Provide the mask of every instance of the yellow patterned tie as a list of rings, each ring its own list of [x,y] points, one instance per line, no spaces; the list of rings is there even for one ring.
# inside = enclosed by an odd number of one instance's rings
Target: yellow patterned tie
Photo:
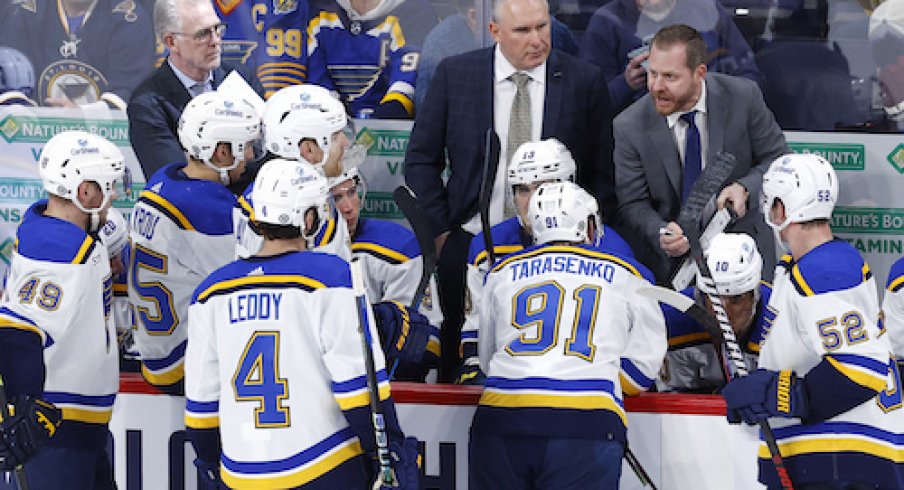
[[[524,143],[531,140],[531,103],[527,85],[530,78],[526,73],[516,72],[508,78],[516,85],[517,89],[511,108],[506,151],[506,160],[502,170],[506,176],[506,171],[517,149]],[[506,181],[505,190],[504,217],[507,219],[517,215],[517,210],[514,205],[511,187]]]

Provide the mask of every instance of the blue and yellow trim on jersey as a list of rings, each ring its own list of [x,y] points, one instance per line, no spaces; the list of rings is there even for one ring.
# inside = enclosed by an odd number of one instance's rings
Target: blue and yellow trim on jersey
[[[56,405],[62,412],[63,419],[93,424],[106,424],[110,421],[116,394],[100,395],[88,395],[64,392],[48,392],[44,392],[44,399]]]
[[[349,428],[344,428],[305,450],[280,460],[261,462],[241,462],[232,460],[224,453],[221,459],[221,478],[231,488],[254,489],[294,488],[308,483],[322,476],[350,459],[363,453],[359,440]]]
[[[402,264],[411,260],[408,256],[395,250],[379,244],[371,242],[363,242],[360,241],[352,243],[351,248],[353,253],[365,253],[373,256],[383,261],[393,265]]]
[[[248,201],[244,195],[238,197],[237,201],[238,203],[238,207],[243,214],[250,220],[254,220],[254,214],[253,205]]]
[[[174,384],[180,381],[184,378],[184,357],[187,345],[187,341],[183,341],[172,351],[165,358],[157,359],[142,358],[141,363],[141,372],[144,378],[151,384],[157,386],[165,386]]]
[[[208,287],[197,295],[196,302],[204,303],[212,297],[246,289],[267,288],[299,288],[309,292],[326,287],[324,283],[310,277],[299,275],[259,275],[243,277],[216,282]]]
[[[260,64],[257,70],[257,76],[265,92],[263,97],[268,98],[274,93],[280,89],[289,86],[302,84],[306,80],[307,74],[307,69],[306,65],[294,62],[278,61],[273,61]]]
[[[904,463],[904,435],[890,432],[868,425],[850,422],[824,422],[810,425],[797,425],[774,429],[774,434],[782,455],[787,458],[815,453],[861,453],[892,461],[898,464]],[[764,442],[760,442],[758,453],[759,459],[771,460],[771,456]]]
[[[624,394],[632,396],[637,395],[644,391],[648,390],[653,385],[654,380],[644,375],[636,366],[632,361],[626,358],[621,358],[620,364],[621,368],[619,375],[620,385]]]
[[[45,333],[33,322],[29,319],[14,312],[5,307],[0,307],[0,329],[11,329],[20,330],[33,333],[39,336],[43,345],[45,341]]]
[[[185,215],[174,205],[164,197],[150,190],[143,190],[139,196],[137,202],[142,203],[157,210],[166,216],[181,229],[189,231],[195,231],[194,227]]]
[[[534,408],[572,409],[586,411],[602,410],[614,413],[621,419],[623,426],[628,424],[622,400],[614,394],[614,385],[610,380],[597,379],[562,380],[549,378],[534,377],[517,379],[494,377],[489,377],[486,381],[485,387],[479,402],[481,406],[504,408],[511,409]]]
[[[497,258],[506,256],[513,253],[519,252],[525,248],[522,244],[513,244],[511,245],[494,245],[493,248],[494,254]],[[488,254],[486,250],[481,250],[472,261],[472,265],[478,266],[485,262],[488,258]]]
[[[186,398],[186,408],[184,417],[184,421],[187,428],[196,429],[209,429],[219,427],[219,401],[213,401],[203,402],[193,400]]]
[[[315,239],[316,246],[321,247],[327,245],[333,241],[336,236],[337,232],[337,219],[332,217],[327,220],[327,222],[321,234]]]
[[[72,260],[71,263],[76,264],[85,264],[93,252],[97,245],[98,241],[88,234],[85,238]]]
[[[369,406],[370,400],[370,394],[366,374],[346,381],[332,383],[332,389],[336,400],[341,410],[346,411],[361,407]],[[380,369],[376,375],[378,385],[380,402],[388,399],[391,395],[391,391],[388,376],[385,369]]]
[[[871,358],[852,354],[831,354],[823,357],[836,370],[855,383],[871,390],[878,392],[886,389],[888,380],[888,366],[887,361],[883,362],[877,361]]]
[[[534,248],[524,252],[515,254],[505,258],[499,262],[492,268],[491,272],[497,272],[512,262],[542,255],[548,254],[565,253],[577,255],[592,259],[599,259],[607,261],[620,266],[636,276],[641,278],[645,278],[641,272],[631,263],[617,256],[577,246],[565,245],[545,245],[538,248]]]

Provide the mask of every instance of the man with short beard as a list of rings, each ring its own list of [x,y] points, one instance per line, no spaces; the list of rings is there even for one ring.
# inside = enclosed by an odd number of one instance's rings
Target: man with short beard
[[[753,236],[764,259],[764,271],[770,271],[775,262],[772,234],[765,225],[756,204],[763,174],[772,160],[787,151],[783,133],[765,104],[759,88],[749,80],[716,73],[708,73],[705,61],[706,45],[701,35],[691,27],[679,24],[666,27],[658,31],[652,40],[647,81],[649,93],[632,104],[614,120],[614,157],[616,190],[619,206],[619,218],[625,226],[625,236],[640,261],[652,269],[659,283],[667,282],[671,272],[690,248],[684,232],[675,221],[691,187],[706,165],[720,152],[731,153],[737,160],[730,184],[718,193],[717,203],[720,208],[730,204],[741,219],[728,231],[743,232]]]

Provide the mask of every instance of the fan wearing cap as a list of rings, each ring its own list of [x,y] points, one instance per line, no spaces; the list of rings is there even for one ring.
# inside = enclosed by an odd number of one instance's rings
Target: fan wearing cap
[[[330,180],[330,194],[332,204],[346,225],[350,236],[351,256],[360,258],[365,271],[365,285],[375,313],[384,352],[390,365],[390,374],[393,380],[423,381],[428,369],[437,363],[440,355],[439,330],[443,318],[435,295],[436,287],[432,278],[417,309],[410,309],[423,269],[423,258],[414,233],[401,225],[388,221],[360,217],[366,191],[365,182],[357,169],[353,168]],[[326,234],[324,230],[317,239],[323,240]],[[392,373],[392,367],[397,361],[398,367]]]
[[[142,360],[142,373],[146,380],[170,394],[182,394],[183,360],[186,344],[187,310],[193,289],[215,269],[229,262],[234,256],[232,211],[237,197],[225,186],[241,174],[246,162],[253,157],[253,146],[260,134],[260,117],[248,101],[215,92],[195,96],[182,113],[178,130],[180,141],[186,150],[187,161],[173,163],[162,168],[150,178],[144,191],[140,194],[132,213],[130,227],[129,300],[133,308],[135,325],[134,340]]]
[[[765,319],[766,306],[772,291],[770,284],[761,280],[763,262],[753,238],[743,233],[721,233],[713,238],[706,252],[706,259],[716,284],[716,290],[711,293],[719,295],[744,355],[749,370],[756,369],[760,342],[768,329],[768,323]],[[718,352],[722,348],[702,326],[685,314],[667,305],[662,306],[668,332],[669,348],[664,366],[657,383],[660,391],[674,390],[679,391],[712,392],[721,387],[726,381],[721,368],[723,364]],[[682,293],[701,302],[708,308],[713,309],[704,293],[708,291],[691,287],[686,289]]]
[[[106,452],[108,428],[119,383],[118,351],[115,347],[116,332],[110,317],[112,294],[112,276],[108,252],[97,236],[116,197],[127,193],[124,157],[117,147],[102,137],[82,131],[64,131],[52,137],[42,149],[37,168],[48,197],[30,206],[16,232],[18,245],[10,266],[5,295],[8,300],[0,310],[0,369],[8,398],[16,405],[15,416],[0,426],[0,470],[10,470],[12,465],[23,463],[31,488],[63,489],[68,488],[115,489],[112,468]]]

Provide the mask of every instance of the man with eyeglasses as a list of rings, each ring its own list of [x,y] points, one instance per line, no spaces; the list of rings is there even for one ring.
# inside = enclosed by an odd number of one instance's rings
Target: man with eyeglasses
[[[186,104],[197,95],[215,90],[230,70],[221,67],[222,37],[226,27],[218,17],[210,0],[158,0],[154,7],[154,23],[157,34],[169,54],[161,66],[135,90],[129,103],[129,134],[133,149],[147,178],[166,165],[186,159],[176,131],[179,118]],[[236,179],[229,188],[240,192],[250,182],[246,179]],[[256,81],[243,73],[244,78],[260,93]]]
[[[150,15],[134,0],[72,0],[12,2],[13,7],[0,15],[7,16],[0,31],[0,45],[13,47],[26,55],[35,69],[36,91],[31,97],[39,104],[54,107],[107,106],[123,110],[133,90],[154,68],[154,35]]]

